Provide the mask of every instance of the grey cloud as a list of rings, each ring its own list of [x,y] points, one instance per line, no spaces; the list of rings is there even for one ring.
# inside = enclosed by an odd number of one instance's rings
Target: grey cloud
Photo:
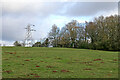
[[[66,4],[64,3],[60,3],[56,2],[52,3],[53,2],[47,3],[49,2],[45,3],[39,2],[41,3],[14,3],[8,4],[10,3],[4,3],[3,6],[2,16],[3,20],[2,37],[3,40],[23,40],[25,37],[25,29],[24,31],[25,26],[29,23],[37,24],[37,27],[41,27],[43,29],[42,32],[43,32],[42,35],[44,35],[39,37],[45,37],[44,33],[45,34],[46,34],[45,32],[47,32],[50,26],[50,21],[47,20],[51,14],[54,14],[59,12],[60,10],[61,12],[60,8],[63,9],[62,6]],[[39,33],[38,31],[41,31],[39,30],[38,29],[37,33],[35,37],[36,37],[40,34]],[[45,26],[47,30],[45,31],[44,28]],[[49,24],[46,24],[47,23]]]
[[[54,14],[58,15],[69,16],[92,16],[99,12],[106,11],[106,12],[114,9],[118,7],[117,4],[119,3],[115,2],[43,2],[45,3],[41,2],[37,3],[33,2],[35,3],[11,3],[13,4],[5,3],[3,5],[3,16],[7,16],[22,17],[20,16],[36,17],[36,16],[42,18],[42,17],[44,18],[49,16],[50,15],[54,15]]]
[[[17,19],[9,17],[6,18],[5,16],[2,21],[3,22],[2,33],[2,39],[5,40],[9,40],[10,41],[19,39],[20,41],[22,36],[23,38],[23,34],[24,30],[23,32],[24,28],[23,23],[25,25],[23,20],[21,19]],[[23,21],[23,22],[22,23],[22,21]]]
[[[61,15],[68,16],[66,15],[73,16],[88,16],[93,15],[99,12],[104,11],[109,11],[114,9],[118,7],[118,3],[116,2],[47,2],[43,3],[41,2],[39,3],[11,3],[13,4],[5,3],[3,5],[3,16],[9,15],[12,16],[10,15],[15,16],[30,16],[28,17],[32,16],[35,17],[36,15],[40,17],[46,17],[52,14]]]
[[[3,21],[2,36],[3,40],[7,40],[11,41],[16,40],[23,40],[25,36],[25,29],[24,31],[25,26],[29,23],[37,24],[38,29],[42,29],[41,30],[37,30],[35,34],[36,34],[36,39],[39,35],[41,37],[45,36],[48,32],[50,28],[53,23],[52,23],[52,19],[48,20],[49,16],[52,15],[56,15],[73,17],[82,16],[90,16],[94,15],[99,12],[105,11],[109,11],[114,9],[115,8],[117,3],[105,3],[89,2],[91,3],[86,2],[84,3],[80,2],[74,3],[76,2],[47,2],[43,3],[41,2],[39,3],[35,2],[33,3],[3,3],[2,16]],[[43,36],[40,35],[43,34]],[[44,33],[41,33],[42,32]]]
[[[118,3],[116,2],[77,2],[79,3],[74,3],[74,5],[68,7],[66,11],[63,15],[67,15],[66,14],[69,16],[92,16],[100,12],[108,12],[116,8],[118,8]]]
[[[60,9],[64,9],[63,8],[65,4],[65,3],[60,2],[62,3],[54,2],[48,2],[44,3],[41,2],[37,3],[13,3],[15,4],[4,3],[3,8],[3,16],[9,15],[16,16],[29,16],[30,18],[30,16],[34,17],[37,16],[42,17],[46,17],[52,14],[53,14],[57,13],[62,10]]]

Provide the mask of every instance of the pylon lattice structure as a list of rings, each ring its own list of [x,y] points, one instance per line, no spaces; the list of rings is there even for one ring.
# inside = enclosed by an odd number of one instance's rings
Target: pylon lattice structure
[[[37,31],[35,30],[30,26],[36,26],[34,25],[28,24],[26,28],[25,27],[26,31],[26,34],[24,42],[25,47],[32,47],[33,43],[32,31]]]

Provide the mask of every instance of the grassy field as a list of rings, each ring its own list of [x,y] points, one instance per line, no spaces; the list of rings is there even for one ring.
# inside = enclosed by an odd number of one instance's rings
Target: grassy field
[[[40,48],[35,47],[31,48],[17,47],[3,47],[2,50],[2,71],[3,69],[2,76],[4,78],[118,78],[118,54],[117,52],[103,51],[95,50],[81,49],[63,48],[50,48],[38,47]]]

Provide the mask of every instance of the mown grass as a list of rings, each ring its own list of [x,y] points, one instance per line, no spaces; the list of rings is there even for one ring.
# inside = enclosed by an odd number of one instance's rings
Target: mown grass
[[[35,47],[31,48],[17,47],[3,47],[2,50],[2,71],[3,69],[2,76],[4,78],[118,78],[118,52],[103,51],[95,50],[81,49],[63,48],[53,48]]]

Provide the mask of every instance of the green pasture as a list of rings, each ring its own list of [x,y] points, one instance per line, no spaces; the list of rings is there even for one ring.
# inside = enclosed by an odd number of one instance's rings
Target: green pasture
[[[118,78],[118,52],[106,51],[93,50],[83,49],[63,48],[54,48],[36,47],[32,47],[28,48],[22,47],[3,47],[2,50],[2,77],[5,78]]]

